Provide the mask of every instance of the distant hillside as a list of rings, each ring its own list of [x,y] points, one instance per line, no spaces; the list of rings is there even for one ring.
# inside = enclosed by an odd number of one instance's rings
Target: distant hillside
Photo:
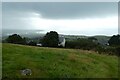
[[[4,29],[2,32],[2,38],[5,39],[6,38],[10,35],[14,34],[18,34],[22,36],[23,37],[34,38],[38,37],[43,36],[46,34],[42,32],[45,32],[42,30],[14,30],[8,29]]]
[[[12,78],[51,78],[117,78],[118,72],[118,57],[115,56],[101,55],[91,51],[87,51],[75,49],[70,49],[56,48],[52,48],[36,47],[28,46],[13,44],[6,44],[4,43],[2,48],[3,54],[2,52],[3,60],[3,79]],[[32,70],[32,75],[26,76],[21,75],[21,74],[20,70],[25,69],[27,68]]]
[[[90,36],[78,35],[64,35],[67,41],[68,40],[75,40],[79,38],[84,38],[95,37],[98,41],[99,43],[103,45],[109,42],[107,41],[112,37],[110,36],[99,35],[95,36]]]
[[[10,35],[14,34],[18,34],[23,37],[26,37],[30,38],[36,42],[36,40],[38,44],[38,42],[40,37],[42,37],[47,33],[43,30],[14,30],[6,29],[2,31],[2,40],[4,40]],[[58,34],[65,37],[67,41],[68,40],[75,40],[79,38],[84,38],[93,37],[97,38],[99,43],[104,44],[106,44],[110,38],[112,36],[106,36],[102,35],[92,36],[78,35],[70,35]],[[0,40],[1,42],[1,37]]]
[[[108,42],[111,37],[112,36],[92,36],[95,37],[98,41],[99,43],[104,44],[108,43]]]

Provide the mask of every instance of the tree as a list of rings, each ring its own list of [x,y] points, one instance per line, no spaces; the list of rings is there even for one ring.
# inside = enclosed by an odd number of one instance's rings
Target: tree
[[[20,35],[14,34],[12,35],[11,35],[5,40],[9,43],[20,44],[26,44],[26,41],[24,37],[23,39]]]
[[[58,33],[55,31],[49,31],[51,32],[47,32],[47,33],[42,40],[42,45],[46,47],[58,47],[59,39]]]
[[[119,35],[114,35],[110,38],[108,42],[110,46],[120,46],[120,35],[118,34]]]

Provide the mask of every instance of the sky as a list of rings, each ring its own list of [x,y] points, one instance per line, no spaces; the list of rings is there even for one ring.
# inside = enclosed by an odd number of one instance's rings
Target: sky
[[[2,5],[2,23],[3,29],[20,29],[37,30],[52,31],[56,31],[61,34],[76,35],[113,35],[118,33],[118,3],[116,2],[3,2]]]

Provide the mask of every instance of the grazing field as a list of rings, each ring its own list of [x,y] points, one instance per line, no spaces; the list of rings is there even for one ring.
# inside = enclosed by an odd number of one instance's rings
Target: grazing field
[[[3,64],[3,79],[8,78],[117,78],[118,76],[118,57],[114,56],[106,55],[101,55],[96,53],[92,51],[88,51],[75,49],[71,49],[55,48],[51,48],[37,47],[21,45],[13,44],[4,44],[6,43],[2,44],[2,48]],[[31,69],[32,73],[31,75],[27,75],[27,76],[21,74],[20,70],[24,70],[22,69]]]

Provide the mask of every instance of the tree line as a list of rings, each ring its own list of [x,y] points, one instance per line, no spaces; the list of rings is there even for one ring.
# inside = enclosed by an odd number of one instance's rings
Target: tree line
[[[97,39],[93,37],[85,38],[79,38],[75,40],[70,40],[66,41],[66,48],[82,49],[85,50],[92,50],[98,52],[100,54],[116,55],[119,56],[120,54],[120,35],[118,34],[119,35],[114,35],[108,40],[108,44],[110,45],[103,46],[103,45],[99,43]]]
[[[53,31],[49,31],[51,32],[47,32],[45,36],[44,35],[43,39],[40,39],[42,40],[38,42],[41,42],[43,47],[58,47],[59,40],[59,36],[57,32]],[[5,41],[2,42],[6,42],[9,43],[18,44],[27,45],[36,46],[37,42],[36,42],[32,40],[27,39],[29,38],[24,37],[22,38],[21,36],[17,34],[13,34],[13,35],[8,36],[7,40],[6,38]]]
[[[114,35],[110,38],[108,42],[109,44],[110,45],[105,47],[99,44],[97,39],[93,37],[85,38],[79,38],[75,40],[67,40],[65,46],[65,48],[71,48],[78,49],[89,50],[93,50],[99,53],[99,54],[104,53],[106,54],[117,55],[119,56],[120,52],[119,54],[120,50],[120,35],[118,34],[119,35]],[[41,42],[43,47],[58,47],[59,39],[59,34],[55,31],[49,31],[51,32],[47,32],[45,36],[42,38],[40,42]],[[8,36],[9,37],[5,40],[7,43],[11,43],[18,44],[27,45],[36,46],[37,43],[36,42],[27,40],[27,38],[23,37],[23,39],[20,35],[16,34],[15,34]]]

